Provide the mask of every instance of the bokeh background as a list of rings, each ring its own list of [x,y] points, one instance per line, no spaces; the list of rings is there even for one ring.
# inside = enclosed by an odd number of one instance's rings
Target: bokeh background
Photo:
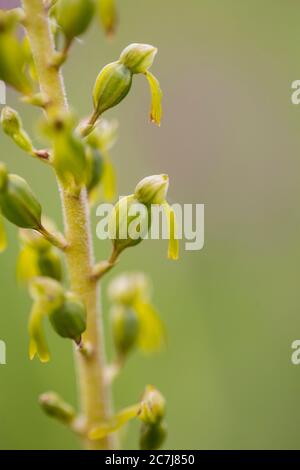
[[[117,37],[108,43],[96,21],[84,40],[77,43],[64,70],[69,101],[82,116],[91,109],[91,91],[95,77],[103,65],[115,59],[126,45],[133,42],[152,43],[160,49],[153,70],[160,79],[164,92],[164,120],[160,129],[148,124],[149,93],[144,77],[135,77],[133,90],[122,104],[106,115],[120,121],[120,138],[112,154],[119,174],[119,194],[130,194],[136,182],[146,175],[167,172],[171,178],[170,202],[205,203],[205,248],[199,252],[183,252],[178,263],[166,260],[166,242],[146,242],[125,253],[117,270],[109,275],[103,286],[108,355],[112,352],[107,314],[108,307],[105,290],[108,281],[121,270],[143,270],[153,278],[155,303],[168,328],[168,348],[158,356],[148,358],[135,353],[114,386],[115,409],[136,402],[146,383],[154,383],[167,397],[169,434],[165,448],[180,449],[299,449],[300,398],[300,369],[290,363],[291,342],[300,338],[300,210],[300,108],[291,104],[291,82],[300,78],[300,3],[293,0],[186,0],[118,1],[120,21]],[[0,449],[77,449],[79,443],[68,431],[43,415],[37,404],[38,394],[50,389],[56,390],[72,403],[76,403],[74,372],[70,344],[48,333],[53,359],[47,366],[28,359],[27,322],[30,304],[26,290],[15,283],[15,262],[18,250],[16,229],[7,224],[10,242],[8,251],[0,257],[0,338],[7,342],[7,366],[0,366]],[[1,133],[0,154],[11,170],[20,173],[30,182],[48,214],[62,223],[54,179],[47,168],[28,158]],[[22,112],[27,129],[38,119],[38,112],[20,104],[16,95],[8,92],[8,104]],[[131,424],[124,438],[124,445],[131,450],[137,447],[138,425]],[[95,241],[97,257],[105,257],[110,249],[108,243]],[[13,6],[13,1],[0,1],[1,6]]]

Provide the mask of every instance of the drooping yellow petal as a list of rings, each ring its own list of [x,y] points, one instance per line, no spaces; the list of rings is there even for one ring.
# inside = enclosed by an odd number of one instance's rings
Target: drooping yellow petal
[[[164,345],[166,341],[166,336],[165,327],[154,307],[148,303],[140,300],[135,302],[134,308],[137,313],[139,318],[140,324],[138,343],[139,346],[144,352],[149,353],[159,351]]]
[[[115,0],[98,0],[98,7],[100,20],[105,31],[105,32],[108,36],[112,36],[114,33],[116,28],[117,20],[117,12],[115,2]]]
[[[176,220],[175,213],[172,207],[166,202],[162,204],[168,221],[169,233],[168,258],[172,260],[178,260],[179,256],[179,245],[177,225]]]
[[[107,436],[107,435],[117,431],[129,421],[133,419],[138,415],[140,408],[140,404],[137,404],[124,409],[116,415],[110,420],[102,423],[98,425],[90,431],[89,436],[90,440],[98,440],[102,439]]]
[[[103,180],[102,178],[103,188],[104,197],[107,201],[111,201],[115,199],[116,195],[116,174],[115,169],[111,161],[109,156],[106,151],[104,155],[104,159]]]
[[[31,361],[36,355],[39,357],[40,361],[44,363],[49,361],[50,357],[49,351],[44,332],[42,322],[44,313],[42,304],[38,302],[35,302],[30,315],[28,328],[29,332],[30,339],[29,346],[29,356]]]
[[[39,272],[37,266],[37,256],[35,250],[28,246],[24,246],[20,252],[18,257],[17,264],[17,277],[18,281],[23,282],[27,282],[34,277],[38,276]]]
[[[4,250],[5,251],[7,244],[6,232],[5,231],[3,219],[1,213],[0,215],[0,252],[1,254]]]
[[[151,105],[151,111],[150,118],[151,122],[152,122],[160,126],[162,117],[162,98],[163,94],[158,81],[155,76],[148,71],[145,74],[148,80],[150,86],[152,102]]]

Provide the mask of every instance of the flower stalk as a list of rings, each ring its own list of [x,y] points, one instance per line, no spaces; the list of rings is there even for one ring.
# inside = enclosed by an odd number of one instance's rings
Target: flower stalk
[[[81,298],[87,308],[87,328],[83,336],[83,341],[89,343],[94,353],[88,359],[79,352],[75,350],[82,411],[85,417],[87,427],[91,428],[100,422],[110,419],[111,411],[109,386],[105,380],[105,362],[102,323],[96,282],[92,278],[91,273],[94,262],[92,245],[87,193],[83,188],[76,197],[69,194],[64,189],[60,188],[68,247],[66,254],[70,280],[71,290]],[[49,67],[49,58],[55,55],[54,45],[47,13],[43,0],[22,0],[26,16],[24,22],[30,41],[32,52],[38,75],[41,92],[48,97],[47,116],[50,118],[61,112],[66,112],[68,108],[62,75],[56,67]],[[108,435],[98,440],[85,439],[85,445],[87,449],[112,449],[116,447],[114,435]]]

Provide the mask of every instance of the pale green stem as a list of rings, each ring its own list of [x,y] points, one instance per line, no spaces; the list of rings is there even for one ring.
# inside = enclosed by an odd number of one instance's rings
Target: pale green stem
[[[107,420],[111,417],[110,391],[104,377],[105,365],[102,318],[101,317],[97,292],[97,283],[92,280],[91,274],[94,261],[87,197],[85,189],[78,197],[70,196],[60,188],[66,229],[66,237],[68,245],[66,252],[67,261],[72,291],[79,294],[87,307],[87,329],[82,339],[92,346],[93,353],[89,359],[76,350],[75,354],[77,365],[82,412],[86,419],[86,423],[88,430],[101,422]],[[48,66],[55,52],[47,12],[43,4],[43,0],[22,0],[26,15],[25,24],[28,33],[37,70],[42,94],[49,97],[49,104],[46,110],[48,116],[52,116],[61,111],[67,109],[67,104],[62,76],[56,68]],[[108,436],[99,441],[85,440],[86,449],[113,449],[115,445],[115,436]]]

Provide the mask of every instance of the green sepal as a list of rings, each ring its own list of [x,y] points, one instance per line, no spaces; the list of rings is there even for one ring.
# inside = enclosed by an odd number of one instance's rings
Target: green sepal
[[[110,108],[111,108],[119,104],[127,95],[131,89],[132,81],[132,74],[129,69],[117,61],[106,65],[100,72],[96,80],[93,91],[94,113],[97,118]]]
[[[140,214],[134,215],[129,215],[129,212],[132,206],[140,204],[133,195],[122,197],[114,207],[110,215],[108,225],[110,238],[113,242],[114,248],[116,252],[121,253],[124,249],[138,245],[147,234],[151,226],[151,211],[145,206],[146,209],[140,218]],[[139,222],[142,227],[140,237],[132,238],[129,235],[130,224],[134,222],[134,221]]]
[[[141,73],[145,74],[152,65],[155,57],[157,53],[157,48],[151,45],[145,44],[133,43],[126,47],[122,52],[120,56],[120,62],[124,64],[133,74],[137,74]]]

